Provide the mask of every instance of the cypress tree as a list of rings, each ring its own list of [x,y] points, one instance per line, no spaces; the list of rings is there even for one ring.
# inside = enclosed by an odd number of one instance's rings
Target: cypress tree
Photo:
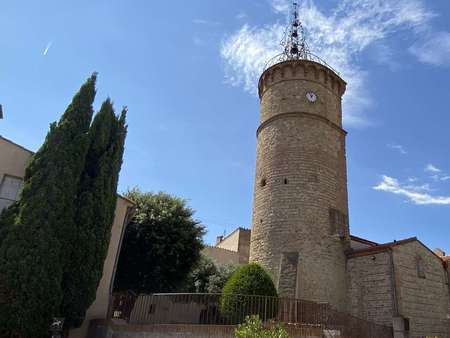
[[[78,194],[75,222],[77,228],[76,249],[72,252],[71,261],[65,272],[63,285],[64,297],[62,307],[62,313],[66,320],[67,327],[78,327],[82,322],[87,309],[95,299],[96,291],[102,275],[104,262],[107,253],[116,204],[116,194],[119,174],[122,162],[126,132],[125,118],[126,110],[124,109],[120,117],[115,116],[111,101],[107,99],[102,105],[100,111],[96,115],[89,132],[90,143],[86,158],[85,165],[81,178]]]
[[[88,132],[93,112],[92,105],[95,95],[96,74],[93,74],[75,96],[58,123],[52,123],[44,143],[32,159],[25,172],[24,185],[18,205],[18,213],[0,249],[0,287],[4,297],[0,304],[0,333],[6,336],[10,335],[25,338],[48,336],[48,329],[52,316],[58,316],[62,297],[61,286],[64,266],[69,262],[72,239],[75,233],[74,220],[74,202],[77,195],[79,179],[84,166],[84,161],[89,143]]]

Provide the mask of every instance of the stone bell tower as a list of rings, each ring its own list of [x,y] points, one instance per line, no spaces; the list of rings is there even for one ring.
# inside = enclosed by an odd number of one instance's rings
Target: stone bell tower
[[[305,41],[303,29],[298,16],[297,4],[295,2],[290,24],[283,42],[284,52],[271,61],[259,79],[260,115],[260,124],[257,130],[257,154],[250,256],[250,261],[259,263],[271,273],[280,295],[327,303],[340,310],[346,310],[346,258],[344,253],[349,247],[348,205],[345,142],[346,133],[342,128],[342,118],[341,99],[347,85],[334,70],[319,58],[310,53]]]

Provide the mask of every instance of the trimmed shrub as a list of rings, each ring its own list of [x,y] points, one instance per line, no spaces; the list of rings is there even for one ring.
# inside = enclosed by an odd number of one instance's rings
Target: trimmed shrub
[[[278,309],[277,292],[273,282],[268,273],[261,267],[254,263],[250,263],[241,267],[232,275],[223,288],[222,295],[220,303],[221,313],[229,322],[233,324],[242,322],[247,316],[254,315],[258,315],[260,319],[267,320],[273,318],[276,314]],[[266,296],[264,297],[251,297],[253,296]]]

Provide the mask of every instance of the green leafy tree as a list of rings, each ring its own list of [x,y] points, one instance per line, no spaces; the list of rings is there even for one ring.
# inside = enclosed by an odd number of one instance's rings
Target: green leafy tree
[[[258,316],[251,316],[246,318],[244,323],[239,325],[235,332],[235,338],[288,338],[290,337],[286,331],[282,326],[274,326],[270,328],[264,328],[262,323]]]
[[[217,266],[212,259],[202,254],[199,260],[187,277],[186,283],[180,291],[184,292],[207,293],[221,293],[223,287],[227,281],[236,270],[238,266],[232,265]]]
[[[190,271],[200,258],[200,254],[203,247],[202,237],[204,233],[204,227],[197,221],[193,219],[193,210],[187,206],[185,200],[165,193],[144,193],[135,188],[125,195],[137,204],[135,214],[125,232],[124,239],[120,255],[115,283],[116,290],[132,290],[137,293],[146,292],[171,292],[177,290],[181,287]]]
[[[223,288],[220,304],[221,312],[230,322],[237,323],[241,322],[247,315],[257,315],[261,318],[269,319],[275,315],[277,311],[277,292],[274,284],[269,274],[260,266],[254,263],[250,263],[241,267],[232,275]],[[266,299],[258,298],[259,304],[255,306],[253,298],[248,296],[266,296]]]
[[[15,223],[18,211],[18,203],[13,203],[12,205],[7,208],[2,210],[0,213],[0,248],[2,243],[2,242],[6,237],[9,230]]]
[[[68,265],[76,229],[74,225],[75,205],[74,201],[77,195],[79,178],[84,167],[84,161],[88,147],[89,138],[87,133],[91,122],[93,110],[92,105],[95,95],[96,73],[87,80],[75,96],[58,123],[52,123],[44,143],[31,160],[25,172],[24,185],[18,205],[15,224],[11,226],[0,248],[0,284],[4,297],[0,304],[0,332],[4,335],[25,338],[48,336],[48,329],[52,316],[60,315],[59,308],[62,298],[61,284],[64,266]]]
[[[182,291],[193,293],[206,293],[208,288],[210,277],[218,273],[218,269],[212,260],[208,257],[202,254],[200,258],[191,271],[187,276],[186,285],[183,286]]]
[[[207,287],[207,292],[210,293],[221,293],[224,286],[229,279],[234,273],[238,268],[237,266],[233,265],[226,265],[224,266],[219,266],[217,269],[217,273],[210,276]]]
[[[120,117],[115,116],[112,102],[108,99],[103,103],[99,112],[95,117],[89,131],[89,147],[79,187],[75,220],[77,231],[74,240],[77,244],[76,249],[72,251],[71,262],[64,270],[62,312],[68,327],[78,327],[82,323],[86,311],[95,299],[98,285],[102,276],[104,261],[107,253],[116,204],[116,195],[118,181],[122,160],[126,130],[125,120],[126,110],[124,109]]]
[[[180,291],[196,293],[221,293],[223,287],[232,274],[236,271],[237,267],[233,265],[220,266],[216,266],[214,262],[208,257],[202,254],[198,262],[189,274],[187,278],[186,284]]]

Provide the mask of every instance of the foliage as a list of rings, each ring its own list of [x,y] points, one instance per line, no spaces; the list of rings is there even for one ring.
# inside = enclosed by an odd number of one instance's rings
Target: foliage
[[[270,318],[275,315],[277,309],[274,302],[269,306],[269,310],[259,306],[252,306],[252,299],[248,295],[254,295],[272,297],[277,297],[277,292],[272,280],[268,273],[261,267],[258,264],[250,263],[239,268],[228,280],[222,290],[222,296],[220,304],[221,309],[221,313],[233,322],[239,322],[247,315],[258,315],[262,318]],[[236,309],[239,309],[238,313],[236,315]]]
[[[277,326],[270,328],[264,328],[262,323],[258,316],[252,316],[250,317],[246,317],[244,324],[239,325],[235,332],[235,338],[289,338],[289,336],[285,329],[281,326]]]
[[[221,291],[226,282],[238,267],[232,265],[222,266],[216,266],[210,258],[202,254],[198,262],[189,274],[187,280],[186,284],[182,291],[194,293],[221,293]]]
[[[237,269],[239,267],[232,265],[227,265],[225,266],[219,266],[217,269],[217,273],[210,276],[207,288],[207,292],[210,293],[221,293],[224,286],[229,279],[234,273]]]
[[[95,95],[96,76],[94,73],[75,96],[58,123],[52,123],[43,145],[32,158],[25,172],[24,183],[17,209],[17,216],[0,248],[0,286],[6,298],[0,304],[0,331],[3,335],[18,336],[23,338],[47,336],[47,332],[52,316],[58,315],[62,297],[61,283],[64,266],[69,265],[73,238],[76,232],[74,224],[75,200],[77,194],[79,178],[83,169],[89,139],[87,134],[93,113],[92,105]]]
[[[7,234],[9,230],[15,223],[18,211],[18,203],[13,203],[12,205],[7,208],[3,209],[0,213],[0,248],[2,243],[2,242],[6,237]]]
[[[119,260],[115,285],[115,289],[120,291],[131,290],[137,293],[146,292],[171,292],[177,290],[185,280],[188,274],[200,258],[200,253],[203,246],[202,237],[204,233],[204,227],[197,221],[193,219],[194,211],[187,206],[185,200],[165,193],[145,193],[135,189],[128,192],[126,196],[137,203],[135,214],[126,230]]]
[[[87,309],[95,299],[96,291],[102,275],[104,262],[107,253],[116,204],[118,179],[121,166],[126,132],[125,119],[125,108],[120,117],[115,116],[112,102],[108,99],[102,105],[100,111],[95,117],[89,131],[89,148],[86,156],[86,160],[79,187],[75,220],[77,231],[75,239],[78,247],[72,252],[70,265],[66,267],[64,273],[63,288],[64,294],[62,308],[62,313],[68,327],[81,325]]]

